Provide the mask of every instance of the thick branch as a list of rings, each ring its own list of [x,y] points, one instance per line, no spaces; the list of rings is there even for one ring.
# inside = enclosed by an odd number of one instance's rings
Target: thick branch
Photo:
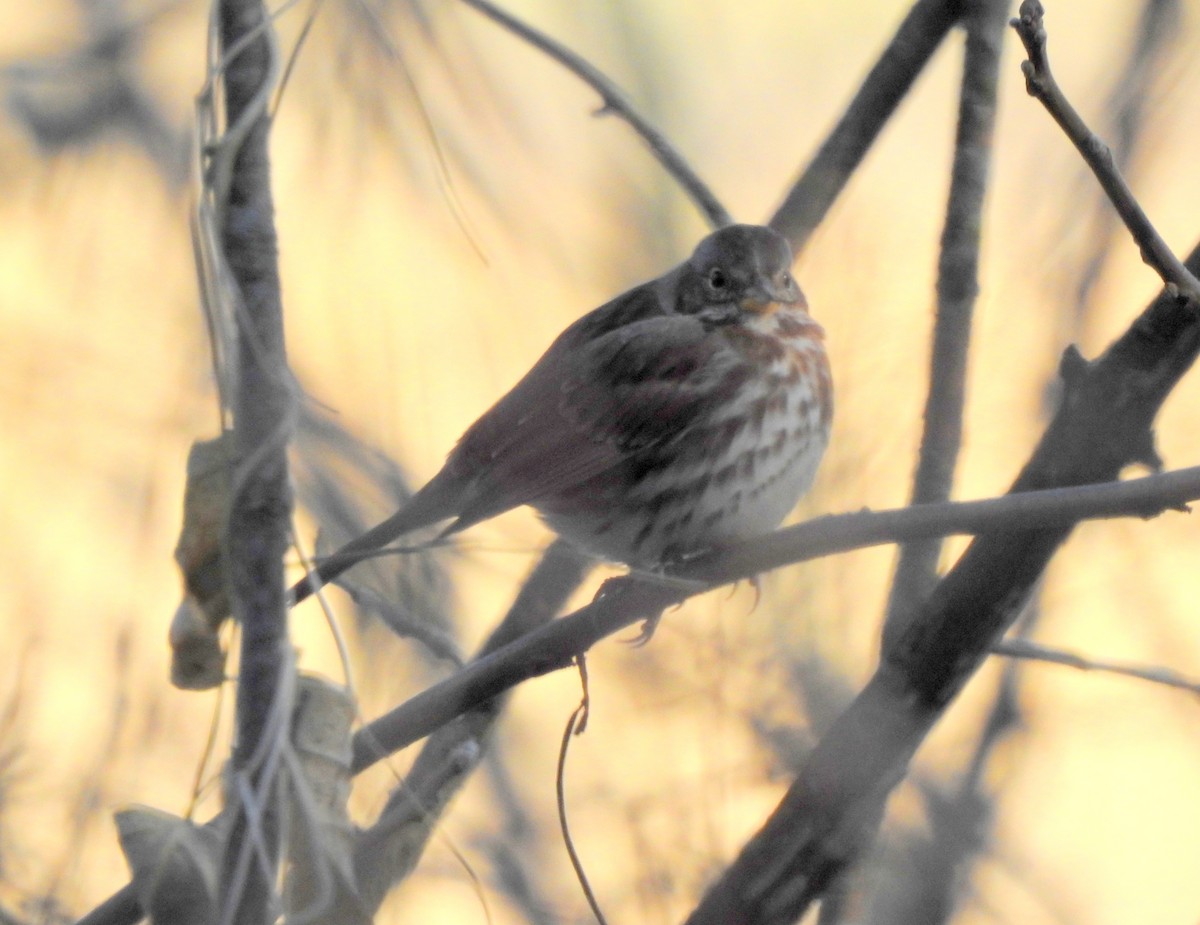
[[[881,802],[902,778],[910,758],[938,717],[1021,611],[1053,554],[1070,533],[1070,525],[1007,530],[979,535],[907,628],[889,642],[875,676],[822,740],[779,806],[701,903],[689,921],[695,925],[727,922],[792,923],[868,844]],[[1066,388],[1063,402],[1034,454],[1012,487],[1014,493],[1114,479],[1125,465],[1153,458],[1150,426],[1162,402],[1200,350],[1200,327],[1195,314],[1174,295],[1164,293],[1100,359],[1090,364],[1069,350],[1062,368]],[[1199,249],[1189,257],[1189,267],[1200,266]]]
[[[843,116],[808,166],[794,184],[768,224],[791,241],[794,252],[798,255],[901,101],[963,11],[963,0],[917,0],[883,54],[870,71]]]
[[[601,98],[603,105],[600,113],[616,115],[630,125],[647,145],[664,170],[679,183],[713,228],[718,228],[732,223],[732,217],[707,186],[661,132],[640,115],[614,82],[589,62],[557,41],[498,7],[489,0],[462,0],[468,5],[543,52],[561,64],[591,87]]]
[[[223,920],[262,924],[275,919],[275,876],[281,856],[275,766],[268,758],[287,734],[285,693],[290,662],[282,565],[288,542],[292,502],[285,449],[294,423],[294,400],[287,371],[268,155],[269,122],[263,107],[274,72],[274,49],[269,36],[267,14],[260,0],[221,0],[217,9],[227,124],[244,129],[236,139],[226,142],[222,155],[231,156],[226,197],[221,204],[220,248],[237,290],[238,343],[233,406],[235,458],[243,461],[235,480],[226,540],[231,610],[243,629],[237,696],[237,739],[233,756],[233,799],[239,800],[222,868],[220,895]]]

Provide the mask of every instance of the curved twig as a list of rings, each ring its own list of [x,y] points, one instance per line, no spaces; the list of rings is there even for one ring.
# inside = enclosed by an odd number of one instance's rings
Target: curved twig
[[[461,0],[466,4],[551,57],[577,76],[598,93],[603,104],[600,114],[613,114],[626,121],[645,142],[653,155],[667,172],[678,182],[713,227],[718,228],[732,223],[732,217],[708,187],[662,134],[635,110],[632,104],[609,78],[582,57],[550,37],[498,7],[489,0]]]

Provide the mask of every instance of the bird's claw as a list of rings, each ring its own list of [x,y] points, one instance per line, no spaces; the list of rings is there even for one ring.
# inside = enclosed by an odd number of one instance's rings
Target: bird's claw
[[[629,646],[635,648],[641,648],[651,641],[665,612],[661,612],[644,620],[640,629],[637,635],[625,641]]]

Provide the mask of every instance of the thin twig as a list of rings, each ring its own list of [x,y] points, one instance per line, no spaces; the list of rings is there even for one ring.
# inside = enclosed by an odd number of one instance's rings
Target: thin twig
[[[610,79],[589,62],[557,41],[498,7],[489,0],[461,0],[466,4],[543,52],[573,73],[591,87],[602,99],[601,114],[613,114],[626,121],[642,139],[665,170],[678,182],[712,227],[717,228],[733,223],[731,216],[708,187],[662,134],[634,109],[632,104]]]
[[[683,580],[623,579],[583,608],[490,653],[369,724],[355,736],[352,768],[356,773],[375,763],[380,757],[423,738],[457,716],[528,679],[569,666],[574,656],[586,651],[599,640],[718,585],[738,581],[781,566],[882,543],[931,536],[1027,531],[1067,525],[1095,517],[1140,516],[1200,499],[1200,466],[1123,482],[1019,493],[982,501],[934,504],[877,512],[860,512],[819,518],[690,562],[683,572]]]
[[[1114,674],[1145,681],[1188,692],[1200,697],[1200,681],[1191,680],[1168,668],[1131,663],[1088,658],[1075,653],[1045,646],[1022,639],[1006,639],[993,644],[992,653],[997,656],[1056,664],[1084,671],[1091,671]]]
[[[962,438],[968,353],[974,308],[979,290],[978,270],[984,199],[990,168],[994,131],[1000,56],[1009,0],[982,0],[973,4],[965,19],[967,34],[950,189],[938,264],[937,299],[928,393],[923,416],[924,427],[910,500],[915,504],[943,501],[949,499]],[[886,611],[884,637],[900,630],[935,584],[942,543],[938,538],[901,545]]]
[[[1051,71],[1047,51],[1047,35],[1043,22],[1044,10],[1039,0],[1023,0],[1017,17],[1010,22],[1024,45],[1028,58],[1021,65],[1028,93],[1040,102],[1063,130],[1095,175],[1139,247],[1144,261],[1156,271],[1166,285],[1175,287],[1194,304],[1200,304],[1200,282],[1184,265],[1165,242],[1148,218],[1115,164],[1111,151],[1090,129],[1063,93]]]
[[[582,687],[581,700],[570,715],[561,740],[556,770],[556,800],[561,832],[568,855],[577,879],[592,912],[599,925],[607,925],[607,921],[600,907],[570,833],[566,810],[565,783],[565,767],[571,739],[583,733],[587,725],[590,708],[590,695],[588,687],[588,678],[585,658],[581,655],[577,660]]]
[[[1114,76],[1112,89],[1103,104],[1104,122],[1111,132],[1113,140],[1110,145],[1117,168],[1125,174],[1136,170],[1148,141],[1144,132],[1156,85],[1174,49],[1182,39],[1180,0],[1145,0],[1127,60]],[[1112,256],[1120,221],[1119,216],[1110,208],[1103,190],[1096,190],[1084,212],[1077,208],[1064,212],[1056,236],[1065,238],[1077,227],[1087,228],[1087,236],[1079,260],[1080,268],[1074,291],[1074,304],[1066,307],[1069,325],[1067,337],[1072,341],[1085,340],[1084,329],[1100,279]],[[1081,173],[1079,182],[1086,182],[1088,190],[1094,189]]]
[[[963,11],[964,0],[919,0],[912,7],[884,52],[868,74],[841,119],[792,187],[768,224],[789,240],[795,253],[799,254],[887,122]]]

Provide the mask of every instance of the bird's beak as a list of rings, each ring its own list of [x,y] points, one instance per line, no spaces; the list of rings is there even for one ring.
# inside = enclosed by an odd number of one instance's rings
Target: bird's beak
[[[782,305],[790,305],[799,302],[798,289],[781,287],[769,280],[761,280],[750,288],[739,304],[740,308],[744,311],[755,314],[770,314],[776,310]]]

